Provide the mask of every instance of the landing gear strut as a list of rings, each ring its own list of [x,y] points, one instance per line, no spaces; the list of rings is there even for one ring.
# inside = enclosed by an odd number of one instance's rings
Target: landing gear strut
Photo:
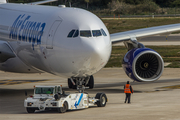
[[[81,93],[84,91],[85,87],[89,87],[89,89],[95,88],[94,87],[94,79],[92,75],[90,77],[82,78],[68,78],[68,87],[71,88],[79,90],[80,94]]]

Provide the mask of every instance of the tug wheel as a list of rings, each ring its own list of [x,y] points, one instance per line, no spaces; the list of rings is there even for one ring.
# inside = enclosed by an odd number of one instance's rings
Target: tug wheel
[[[35,111],[35,109],[33,108],[26,108],[27,112],[30,113],[34,113]]]
[[[58,112],[61,113],[65,113],[68,109],[68,104],[66,100],[63,105],[63,107],[58,108]]]
[[[97,99],[98,99],[100,100],[96,102],[97,106],[100,107],[105,107],[106,106],[107,98],[105,93],[97,93],[95,97]]]

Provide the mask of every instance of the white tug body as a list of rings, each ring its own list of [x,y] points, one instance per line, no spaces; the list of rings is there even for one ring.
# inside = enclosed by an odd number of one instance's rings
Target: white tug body
[[[103,107],[106,105],[107,99],[106,95],[103,93],[97,93],[95,97],[88,97],[90,96],[86,93],[80,93],[66,94],[62,91],[62,87],[59,85],[57,86],[35,86],[34,89],[34,95],[27,98],[24,102],[24,106],[27,110],[28,113],[34,113],[36,109],[37,110],[43,111],[46,110],[52,110],[57,109],[58,112],[63,113],[67,111],[68,110],[72,110],[88,108],[91,106],[97,105],[99,107]]]

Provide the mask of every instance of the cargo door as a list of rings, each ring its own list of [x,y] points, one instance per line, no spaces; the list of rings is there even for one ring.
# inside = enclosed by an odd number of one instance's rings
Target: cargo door
[[[53,42],[54,36],[59,25],[60,25],[61,21],[62,20],[58,20],[54,22],[50,29],[48,33],[48,35],[46,43],[46,48],[49,49],[53,49]]]

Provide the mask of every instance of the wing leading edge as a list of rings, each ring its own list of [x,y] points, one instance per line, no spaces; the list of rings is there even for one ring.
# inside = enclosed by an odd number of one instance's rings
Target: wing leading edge
[[[119,42],[127,41],[130,40],[138,38],[150,36],[155,35],[161,34],[174,32],[176,31],[180,31],[180,25],[179,23],[177,24],[165,25],[161,26],[153,27],[146,28],[134,30],[123,32],[115,33],[110,35],[110,40],[111,38],[112,43]]]

